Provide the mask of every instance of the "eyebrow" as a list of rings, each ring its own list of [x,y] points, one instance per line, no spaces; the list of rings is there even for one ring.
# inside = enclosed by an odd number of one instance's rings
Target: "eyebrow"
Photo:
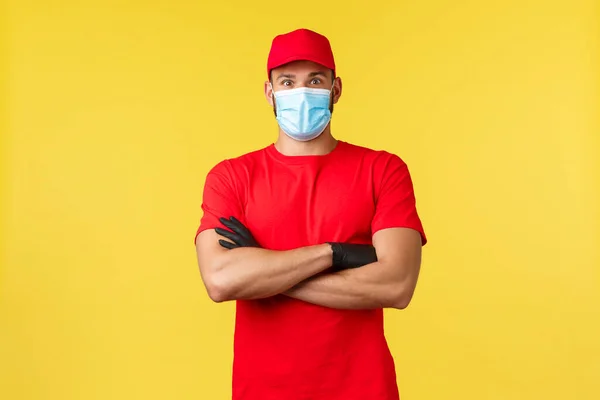
[[[276,80],[278,80],[282,78],[285,78],[292,79],[297,77],[293,74],[283,73],[279,75]],[[309,73],[309,77],[321,76],[325,77],[327,76],[324,71],[317,71]]]
[[[282,78],[287,78],[291,79],[296,77],[294,76],[296,75],[283,73],[281,74],[277,77],[277,81],[278,80]]]

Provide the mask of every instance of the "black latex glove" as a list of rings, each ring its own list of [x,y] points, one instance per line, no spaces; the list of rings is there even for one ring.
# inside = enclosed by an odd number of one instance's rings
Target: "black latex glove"
[[[229,231],[219,227],[215,228],[216,233],[232,241],[232,242],[220,239],[219,244],[223,247],[230,249],[241,247],[260,247],[248,229],[238,220],[232,216],[229,219],[225,218],[219,218],[219,221],[226,227],[230,229]]]
[[[340,270],[352,268],[357,268],[377,261],[377,257],[375,249],[372,245],[330,242],[333,252],[333,269]]]

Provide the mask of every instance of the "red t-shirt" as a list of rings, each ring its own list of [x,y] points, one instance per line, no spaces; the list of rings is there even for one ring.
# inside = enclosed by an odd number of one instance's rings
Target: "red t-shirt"
[[[424,245],[426,240],[416,208],[412,182],[407,166],[398,156],[340,141],[330,154],[318,156],[284,156],[272,145],[234,159],[225,160],[214,167],[206,177],[202,207],[203,215],[198,232],[222,226],[217,218],[234,216],[247,226],[261,247],[273,250],[285,250],[333,241],[372,244],[372,235],[378,230],[395,227],[407,227],[420,231]],[[265,299],[237,301],[234,341],[233,384],[233,400],[395,400],[399,399],[394,363],[384,336],[383,310],[341,310],[318,306],[280,295]]]

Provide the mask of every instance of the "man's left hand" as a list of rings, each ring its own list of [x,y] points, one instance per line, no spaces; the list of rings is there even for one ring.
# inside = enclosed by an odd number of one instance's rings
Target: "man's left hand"
[[[239,220],[232,216],[229,219],[225,218],[219,218],[219,221],[226,227],[231,230],[227,230],[219,227],[215,228],[216,233],[230,240],[232,242],[220,239],[219,243],[223,248],[232,249],[240,247],[260,247],[260,246],[255,239],[246,226],[243,225]]]

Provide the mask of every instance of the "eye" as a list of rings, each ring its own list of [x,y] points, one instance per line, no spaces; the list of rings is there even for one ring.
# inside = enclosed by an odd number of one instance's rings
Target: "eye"
[[[318,78],[314,78],[311,80],[311,84],[316,85],[320,84],[321,82],[322,81]]]
[[[292,85],[292,81],[290,80],[285,80],[281,82],[281,86],[282,85],[287,87]]]

